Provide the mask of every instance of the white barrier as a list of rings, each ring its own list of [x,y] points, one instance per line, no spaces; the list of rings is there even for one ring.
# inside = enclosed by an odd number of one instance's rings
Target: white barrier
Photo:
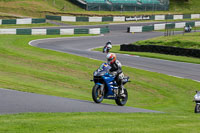
[[[182,23],[175,23],[175,28],[184,28],[186,24],[185,22],[180,22]]]
[[[100,28],[91,28],[93,29],[89,29],[89,34],[100,34],[101,32],[100,33]]]
[[[130,34],[132,32],[143,32],[143,26],[130,26],[129,29]],[[155,31],[156,30],[161,30],[166,29],[166,24],[164,23],[160,24],[154,24],[153,26]],[[186,26],[186,22],[180,22],[178,23],[173,23],[175,24],[175,28],[184,28]],[[196,21],[194,25],[194,26],[199,27],[200,27],[200,21]]]
[[[16,34],[16,29],[0,29],[0,34]]]
[[[155,15],[155,20],[165,20],[165,15]]]
[[[125,21],[125,17],[113,17],[113,20],[114,22],[119,21]]]
[[[30,18],[26,19],[16,19],[16,24],[32,24],[32,19]]]
[[[161,30],[165,29],[165,24],[155,24],[154,26],[154,30]]]
[[[73,35],[74,33],[74,29],[60,29],[60,35]]]
[[[134,27],[130,27],[130,32],[142,32],[142,26],[132,26]]]
[[[200,21],[196,21],[198,22],[195,22],[195,26],[198,27],[196,26],[200,26]]]
[[[102,17],[89,17],[89,22],[102,22]]]
[[[200,14],[191,14],[191,19],[199,19],[200,18]]]
[[[2,20],[0,18],[0,26],[2,24]]]
[[[72,16],[61,16],[61,21],[74,22],[76,22],[76,17]]]
[[[174,19],[173,17],[174,20],[180,19],[183,19],[183,15],[174,15]]]
[[[46,35],[47,34],[47,30],[45,29],[32,29],[32,35]]]

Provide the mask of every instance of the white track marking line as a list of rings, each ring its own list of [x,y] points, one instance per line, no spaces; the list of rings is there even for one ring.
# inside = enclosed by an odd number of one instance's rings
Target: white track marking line
[[[41,39],[33,40],[28,43],[31,47],[33,45],[31,43],[38,41],[46,40],[50,40],[61,39],[65,39],[63,38],[68,39],[81,38],[95,38],[104,36],[104,34],[101,34],[97,36],[85,36],[77,37],[79,36],[75,37],[63,37],[51,38],[47,38]]]

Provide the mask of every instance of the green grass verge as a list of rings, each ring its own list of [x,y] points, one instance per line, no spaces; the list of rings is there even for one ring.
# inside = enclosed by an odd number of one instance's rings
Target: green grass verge
[[[123,15],[127,16],[140,15],[144,15],[163,14],[184,14],[199,13],[200,7],[199,8],[200,1],[198,0],[189,0],[189,2],[186,2],[174,0],[170,0],[170,7],[169,11],[157,11],[137,12],[130,12],[110,11],[86,11],[77,6],[73,4],[68,0],[2,0],[4,1],[0,1],[0,12],[9,13],[14,15],[12,16],[18,15],[34,17],[43,17],[47,14],[62,15],[82,15],[103,16],[101,15],[108,16],[114,16]]]
[[[139,45],[156,45],[171,46],[183,48],[189,48],[196,49],[200,49],[200,37],[199,39],[200,34],[199,32],[195,32],[193,33],[189,33],[182,35],[182,34],[171,36],[166,37],[164,36],[154,38],[146,40],[140,41],[135,42],[134,44]]]
[[[47,23],[44,23],[40,24],[12,24],[0,25],[0,28],[28,28],[31,27],[29,28],[40,27],[49,27],[58,26],[58,25]]]
[[[199,124],[200,115],[190,114],[175,115],[171,114],[163,114],[141,113],[129,113],[125,114],[115,113],[44,113],[30,113],[28,114],[6,115],[0,115],[0,130],[4,133],[18,132],[23,133],[39,133],[37,132],[44,133],[50,132],[57,133],[64,133],[68,132],[73,133],[86,133],[90,132],[97,133],[108,133],[106,132],[113,133],[139,133],[143,132],[154,133],[195,133],[199,132],[200,122]]]
[[[88,132],[88,130],[95,132],[131,132],[135,131],[140,132],[178,132],[186,132],[190,131],[194,132],[198,131],[199,124],[198,122],[199,116],[193,114],[195,105],[192,101],[196,90],[200,87],[200,83],[187,79],[181,79],[153,72],[146,71],[128,67],[123,67],[124,74],[131,77],[132,82],[124,86],[128,89],[129,95],[127,106],[131,106],[167,112],[164,114],[127,113],[129,114],[111,113],[37,113],[10,115],[0,115],[0,131],[7,132],[81,132]],[[89,81],[92,77],[92,74],[103,61],[92,60],[87,58],[77,56],[29,46],[28,42],[36,39],[58,37],[70,37],[68,36],[48,36],[0,35],[0,88],[16,89],[16,90],[57,96],[92,101],[91,94],[93,83]],[[106,100],[103,102],[107,103],[116,104],[111,100]]]

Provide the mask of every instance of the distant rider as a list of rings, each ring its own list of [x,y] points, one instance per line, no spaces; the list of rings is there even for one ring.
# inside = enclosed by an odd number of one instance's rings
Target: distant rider
[[[124,92],[123,81],[122,83],[124,76],[124,75],[122,71],[122,67],[121,69],[122,66],[120,62],[116,59],[116,55],[113,53],[109,53],[106,58],[107,58],[107,63],[111,66],[110,73],[115,76],[116,76],[115,79],[115,80],[119,86],[119,89],[120,93],[118,93],[122,96]]]
[[[103,49],[103,53],[109,53],[110,49],[112,48],[112,44],[110,40],[106,43],[106,44]]]
[[[189,24],[185,27],[185,32],[191,32],[192,28]]]

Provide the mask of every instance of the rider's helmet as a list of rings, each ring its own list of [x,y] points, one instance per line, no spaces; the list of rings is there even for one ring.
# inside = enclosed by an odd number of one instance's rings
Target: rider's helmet
[[[116,60],[116,55],[113,53],[109,53],[106,58],[107,58],[107,62],[109,65],[113,64]]]
[[[106,44],[109,45],[107,44],[112,44],[110,39]]]

